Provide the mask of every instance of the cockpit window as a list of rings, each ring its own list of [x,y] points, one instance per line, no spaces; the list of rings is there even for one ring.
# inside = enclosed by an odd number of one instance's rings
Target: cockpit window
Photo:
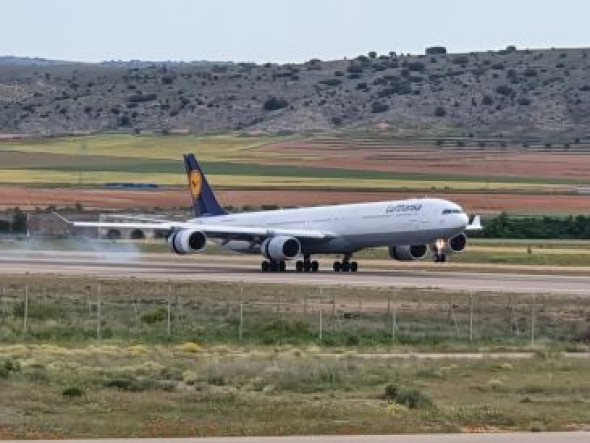
[[[444,209],[442,213],[443,215],[452,214],[459,214],[463,213],[463,211],[459,209]]]

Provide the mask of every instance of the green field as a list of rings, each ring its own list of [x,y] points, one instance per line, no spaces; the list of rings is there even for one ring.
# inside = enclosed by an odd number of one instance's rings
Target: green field
[[[1,165],[0,170],[0,183],[63,185],[81,184],[100,185],[109,182],[152,182],[164,185],[184,185],[182,153],[195,152],[199,157],[214,185],[230,187],[258,187],[262,188],[301,187],[344,189],[377,190],[382,189],[482,191],[489,192],[507,190],[525,192],[539,192],[550,186],[553,191],[567,192],[576,181],[552,179],[538,179],[527,177],[470,177],[459,175],[448,175],[376,172],[351,169],[339,169],[322,166],[322,159],[310,155],[310,159],[318,161],[319,167],[280,165],[281,161],[297,159],[286,153],[270,154],[259,149],[267,144],[291,140],[285,137],[191,136],[152,136],[103,135],[95,136],[0,142]],[[269,159],[278,165],[267,165]]]

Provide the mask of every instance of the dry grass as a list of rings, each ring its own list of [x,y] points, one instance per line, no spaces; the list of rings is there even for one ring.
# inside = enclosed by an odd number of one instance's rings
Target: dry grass
[[[283,348],[268,352],[187,354],[165,346],[147,346],[139,356],[128,347],[67,348],[57,353],[39,346],[28,346],[24,349],[0,347],[0,365],[12,367],[0,380],[1,395],[2,438],[13,438],[62,436],[70,438],[121,437],[185,437],[189,436],[431,432],[482,430],[529,430],[539,426],[545,430],[570,429],[590,422],[587,399],[590,392],[590,362],[583,360],[570,360],[556,355],[523,361],[498,360],[437,362],[358,357],[353,353],[332,356],[318,355],[314,349]],[[405,393],[397,405],[383,398],[388,384]]]

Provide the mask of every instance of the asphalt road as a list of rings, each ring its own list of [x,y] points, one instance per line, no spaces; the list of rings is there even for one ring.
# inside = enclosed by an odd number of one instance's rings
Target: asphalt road
[[[573,432],[569,433],[502,433],[480,434],[436,434],[414,435],[364,436],[313,436],[301,437],[297,436],[289,437],[244,437],[172,439],[134,439],[74,440],[58,440],[44,441],[40,440],[30,441],[3,441],[3,443],[123,443],[135,442],[140,443],[163,443],[167,442],[180,443],[252,443],[256,442],[265,443],[367,443],[551,443],[588,443],[590,439],[590,432]]]
[[[395,262],[390,269],[364,267],[357,273],[334,273],[328,270],[317,273],[263,273],[259,271],[259,259],[248,257],[197,255],[188,257],[160,254],[145,254],[126,252],[97,251],[81,252],[59,251],[31,251],[10,250],[0,252],[0,274],[34,273],[77,276],[114,277],[131,277],[172,281],[204,281],[291,284],[366,287],[418,288],[469,291],[551,294],[569,294],[590,295],[590,275],[551,275],[496,272],[495,273],[415,269],[408,265],[395,269]],[[324,269],[329,268],[329,262],[322,262]]]

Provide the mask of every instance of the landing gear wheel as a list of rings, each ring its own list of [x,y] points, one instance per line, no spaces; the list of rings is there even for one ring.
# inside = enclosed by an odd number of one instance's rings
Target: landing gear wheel
[[[446,262],[447,256],[446,258],[446,254],[435,254],[435,258],[434,262],[437,263],[442,263]]]
[[[311,262],[311,271],[314,272],[318,272],[319,268],[319,264],[318,261],[314,260],[312,261]]]
[[[299,260],[297,262],[296,260],[295,268],[297,272],[303,272],[304,266],[304,265],[303,261]]]
[[[285,272],[286,270],[286,262],[284,261],[280,261],[279,264],[279,272]]]
[[[261,262],[261,271],[264,272],[269,272],[270,268],[270,264],[267,260]]]
[[[310,272],[311,268],[311,262],[309,260],[305,260],[303,263],[303,268],[304,272]]]
[[[333,268],[334,272],[340,272],[341,270],[341,263],[337,261],[336,260],[333,264]]]
[[[341,268],[342,272],[349,272],[351,269],[350,263],[348,262],[344,262],[341,264]]]
[[[358,270],[358,263],[355,261],[350,263],[350,271],[353,272],[357,272]]]

